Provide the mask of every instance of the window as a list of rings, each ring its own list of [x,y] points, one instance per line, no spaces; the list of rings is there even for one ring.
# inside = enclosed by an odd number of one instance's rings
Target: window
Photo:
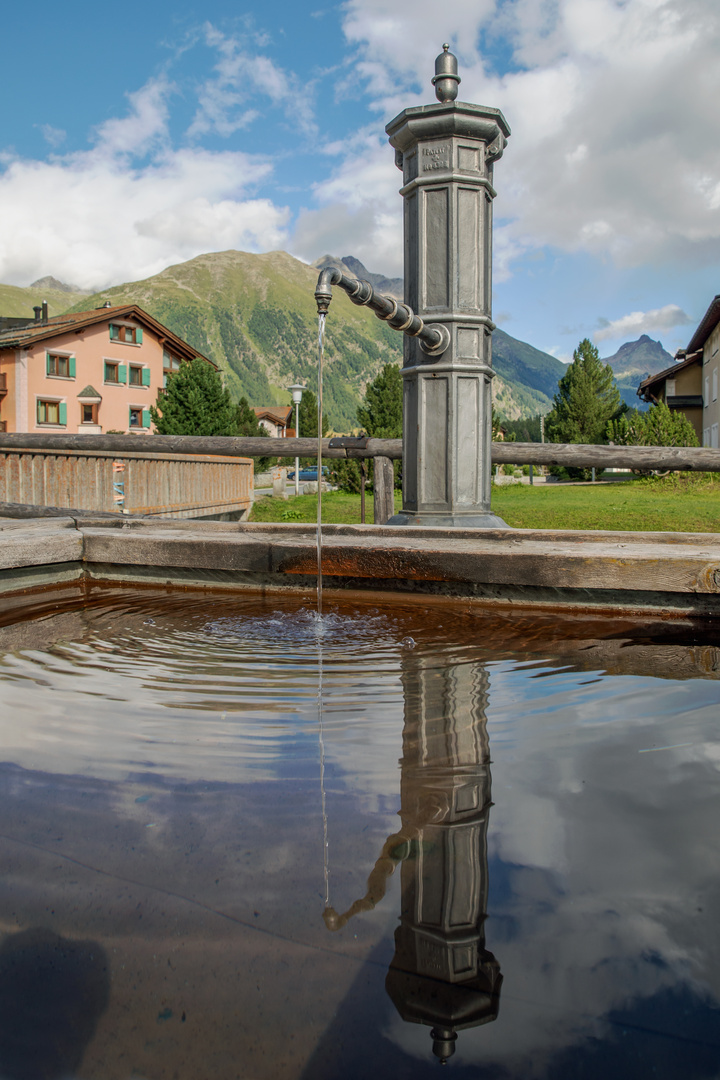
[[[711,430],[711,437],[710,444],[712,448],[718,448],[718,423],[712,425]]]
[[[49,376],[75,378],[75,357],[61,354],[48,352],[46,355],[46,374]]]
[[[129,385],[150,387],[150,377],[151,373],[149,368],[145,367],[131,365],[129,369]]]
[[[67,425],[67,407],[65,402],[37,399],[37,424]]]
[[[666,398],[671,397],[676,395],[676,379],[667,379],[665,391],[666,391]]]
[[[704,407],[707,408],[709,407],[710,399],[710,381],[707,375],[704,380]]]
[[[163,352],[163,388],[166,388],[168,379],[172,374],[180,369],[181,363],[182,361],[165,350]]]
[[[105,383],[120,384],[125,384],[127,379],[127,366],[119,363],[106,361],[104,365],[104,379]]]
[[[703,441],[702,445],[705,447],[710,447],[710,429],[711,428],[707,427],[703,429]]]
[[[98,406],[96,403],[86,404],[81,402],[81,411],[82,417],[81,422],[84,424],[97,424]]]
[[[142,328],[134,326],[119,324],[111,324],[109,326],[110,340],[120,342],[136,344],[141,344],[143,340],[143,333]]]
[[[146,429],[150,427],[151,419],[149,409],[131,406],[129,409],[129,427],[132,429],[144,428]]]
[[[716,367],[712,372],[712,400],[716,402],[718,395],[718,370]]]

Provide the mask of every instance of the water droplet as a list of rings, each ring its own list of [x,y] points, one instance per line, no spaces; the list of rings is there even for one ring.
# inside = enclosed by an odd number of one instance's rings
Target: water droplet
[[[400,643],[401,647],[409,649],[414,649],[416,644],[415,640],[411,636],[407,636],[402,639]]]

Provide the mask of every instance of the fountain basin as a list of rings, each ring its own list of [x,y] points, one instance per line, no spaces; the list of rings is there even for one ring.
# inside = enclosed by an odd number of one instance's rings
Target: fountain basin
[[[617,1063],[703,1080],[716,1059],[720,993],[716,934],[719,686],[717,637],[696,619],[552,612],[418,595],[394,596],[390,606],[368,593],[338,592],[322,628],[294,590],[226,592],[208,578],[204,592],[102,582],[86,577],[37,592],[5,597],[0,640],[0,849],[4,882],[0,895],[0,1066],[12,1051],[49,1075],[128,1077],[236,1078],[299,1080],[434,1077],[441,1054],[462,1077],[485,1072],[514,1080],[572,1075],[623,1075]],[[32,1022],[39,1013],[47,1030],[63,1033],[50,1060]],[[330,903],[324,906],[324,850]]]
[[[602,531],[478,530],[328,525],[323,528],[323,574],[330,589],[366,589],[474,599],[487,603],[553,606],[565,610],[598,609],[676,613],[715,618],[720,612],[720,534],[640,533]],[[248,589],[306,590],[315,586],[315,529],[309,525],[151,520],[79,515],[31,520],[0,519],[0,591],[6,594],[63,580],[88,579]]]

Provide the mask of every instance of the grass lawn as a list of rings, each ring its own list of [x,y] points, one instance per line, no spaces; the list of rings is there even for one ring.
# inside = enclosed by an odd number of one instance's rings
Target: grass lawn
[[[292,522],[315,523],[317,519],[317,495],[301,495],[297,497],[291,497],[286,501],[268,496],[262,498],[253,505],[249,520],[256,522]],[[322,521],[329,524],[334,523],[360,523],[360,495],[335,491],[322,494]],[[370,490],[366,495],[366,523],[373,523],[373,494]],[[400,509],[401,505],[400,493],[396,492],[396,509]]]
[[[562,529],[598,529],[647,531],[720,532],[720,480],[714,475],[682,476],[664,478],[636,479],[620,483],[589,485],[557,484],[492,486],[492,509],[511,526],[521,528]],[[255,503],[250,517],[251,521],[281,521],[316,522],[316,496],[309,495],[282,501],[266,497]],[[323,494],[323,523],[360,523],[360,496],[341,492]],[[367,523],[372,523],[373,497],[369,491],[366,498]],[[400,508],[401,500],[396,492],[396,509]]]
[[[557,484],[492,486],[492,509],[512,527],[552,529],[598,529],[643,531],[720,532],[720,483],[715,477],[701,475],[686,477],[682,476],[662,478],[639,478],[624,482],[594,485]]]

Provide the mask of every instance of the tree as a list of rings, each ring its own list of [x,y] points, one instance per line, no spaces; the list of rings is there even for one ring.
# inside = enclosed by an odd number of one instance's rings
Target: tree
[[[373,438],[401,438],[403,421],[403,382],[400,369],[396,364],[390,363],[385,366],[371,383],[367,385],[364,397],[357,411],[357,419],[367,435]],[[344,491],[359,492],[361,482],[361,472],[359,462],[353,458],[337,463],[334,469],[334,480]],[[401,462],[394,462],[395,487],[401,487]]]
[[[235,434],[244,437],[268,437],[270,432],[261,424],[246,397],[242,396],[237,404],[235,420],[236,429]],[[274,460],[270,455],[255,459],[255,472],[261,472],[266,470]]]
[[[228,388],[224,387],[219,372],[210,364],[198,357],[191,361],[182,363],[178,371],[169,377],[167,388],[159,393],[155,406],[150,409],[152,420],[159,434],[206,436],[223,436],[237,434],[237,407],[232,400]]]
[[[299,435],[303,438],[317,438],[318,432],[318,408],[317,397],[312,390],[306,389],[302,396],[299,408]],[[324,412],[322,422],[322,437],[326,436],[329,428]]]
[[[587,339],[583,339],[573,353],[573,362],[560,380],[552,409],[547,415],[545,429],[550,442],[597,444],[607,442],[606,431],[609,421],[616,419],[626,408],[621,399],[610,365],[601,363],[597,348]],[[589,479],[591,472],[586,469],[567,468],[567,474],[575,478]]]
[[[395,364],[389,362],[366,388],[364,399],[357,411],[357,420],[371,438],[401,438],[403,425],[403,382],[400,368]]]
[[[605,442],[607,424],[624,410],[610,365],[601,363],[597,349],[588,339],[584,339],[574,351],[572,363],[560,380],[552,409],[547,415],[545,429],[551,442],[596,444]]]
[[[697,434],[692,424],[682,412],[670,410],[666,403],[662,401],[653,405],[648,411],[644,413],[634,409],[607,424],[607,438],[616,445],[657,446],[699,446]],[[643,470],[634,470],[646,475],[650,473]]]

